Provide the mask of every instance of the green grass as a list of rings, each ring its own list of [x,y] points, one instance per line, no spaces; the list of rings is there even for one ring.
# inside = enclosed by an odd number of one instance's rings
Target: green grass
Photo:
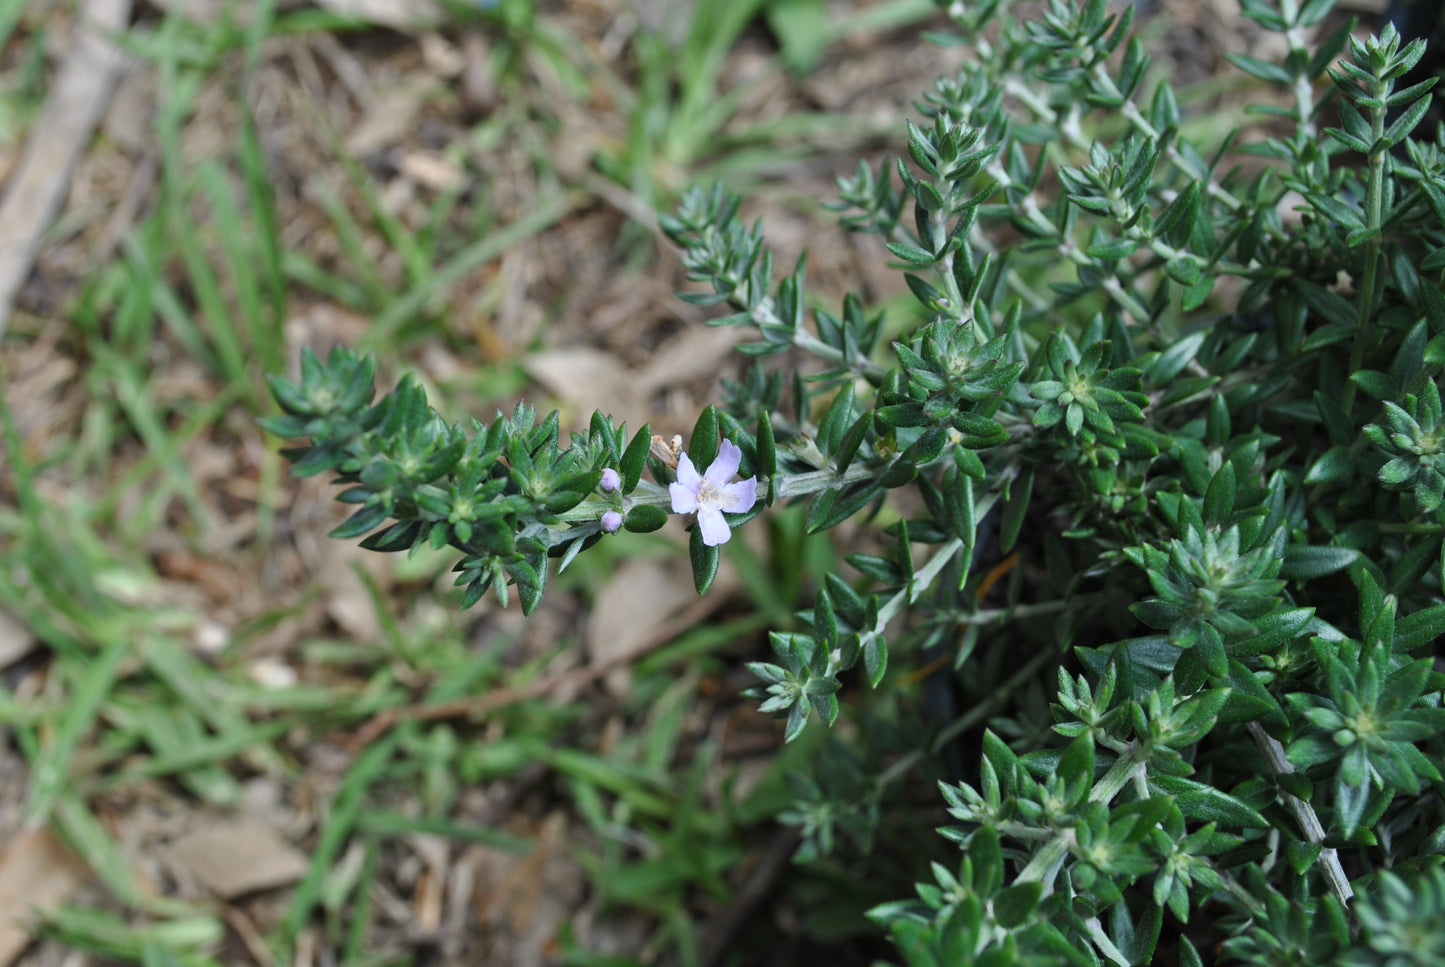
[[[303,678],[285,689],[260,686],[249,677],[246,644],[308,608],[318,592],[301,590],[235,629],[228,648],[201,656],[187,638],[205,610],[172,600],[150,557],[151,539],[164,532],[201,555],[228,512],[190,462],[194,448],[208,443],[253,453],[254,534],[235,545],[237,572],[254,578],[287,532],[291,489],[273,441],[263,441],[253,421],[270,410],[262,375],[287,367],[286,321],[302,302],[327,299],[373,321],[360,347],[391,356],[411,345],[451,339],[444,316],[458,288],[511,248],[554,228],[594,200],[586,185],[566,182],[543,149],[533,152],[539,195],[519,217],[502,222],[489,210],[486,178],[465,205],[458,193],[440,193],[417,218],[390,212],[373,177],[330,131],[332,158],[317,200],[341,257],[325,265],[287,236],[262,133],[245,101],[273,40],[327,29],[343,43],[365,26],[313,9],[278,15],[274,3],[252,3],[246,22],[192,23],[176,10],[127,34],[124,44],[155,72],[160,97],[151,133],[159,174],[141,219],[109,262],[93,266],[67,307],[85,400],[73,432],[33,450],[1,401],[2,454],[17,501],[0,509],[0,604],[44,640],[44,683],[31,694],[0,685],[0,719],[29,765],[25,820],[52,826],[93,869],[109,897],[98,906],[46,910],[45,934],[63,946],[121,963],[214,965],[226,927],[214,909],[169,898],[137,874],[102,809],[155,783],[196,808],[237,809],[247,777],[265,776],[284,788],[305,781],[309,743],[331,742],[390,710],[527,687],[545,675],[548,661],[579,643],[571,631],[519,666],[503,660],[509,637],[477,650],[464,615],[421,626],[404,613],[411,596],[427,595],[446,564],[427,556],[401,566],[413,590],[389,594],[371,586],[380,639],[359,643],[328,633],[303,640],[288,656]],[[728,875],[754,847],[759,824],[783,803],[781,771],[719,812],[707,779],[731,767],[686,731],[705,676],[730,665],[729,650],[791,620],[804,583],[832,554],[825,541],[804,537],[800,515],[777,515],[767,561],[734,544],[750,606],[680,635],[633,668],[633,696],[611,711],[627,724],[623,737],[603,752],[584,708],[525,698],[478,720],[402,721],[352,756],[316,816],[307,869],[267,941],[278,963],[291,962],[300,933],[318,924],[342,965],[373,964],[374,883],[387,872],[383,847],[419,833],[525,853],[528,837],[458,819],[461,787],[516,776],[531,762],[545,763],[591,846],[584,862],[607,903],[653,914],[658,930],[650,948],[697,964],[701,909],[728,899]],[[574,59],[582,44],[564,27],[511,0],[488,18],[505,104],[472,132],[477,143],[549,144],[556,126],[528,79],[543,64],[580,105],[602,89],[622,111],[628,138],[596,159],[597,171],[653,206],[700,174],[717,173],[742,186],[809,147],[838,120],[821,114],[751,125],[735,116],[746,90],[718,93],[727,55],[765,1],[706,0],[678,49],[658,35],[633,33],[625,66]],[[39,24],[26,21],[24,0],[0,0],[0,48],[22,49],[0,81],[0,137],[18,136],[35,111],[43,78]],[[775,2],[766,17],[782,52],[767,68],[776,75],[816,57],[814,5]],[[239,105],[233,141],[198,158],[185,137],[215,84]],[[473,360],[479,368],[449,395],[489,404],[520,392],[517,362]],[[165,399],[151,391],[166,361],[198,365],[212,389],[205,399]],[[831,30],[837,33],[917,20],[933,9],[923,0],[887,3]],[[367,253],[376,238],[399,257],[400,274],[388,276]],[[616,558],[656,551],[656,541],[616,539]],[[359,867],[342,863],[353,842],[363,844]],[[623,244],[654,246],[651,226]]]

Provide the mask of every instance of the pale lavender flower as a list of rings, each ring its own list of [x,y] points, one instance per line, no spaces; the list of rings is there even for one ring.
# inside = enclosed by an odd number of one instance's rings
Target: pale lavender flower
[[[602,471],[599,486],[603,492],[612,492],[618,489],[621,485],[621,480],[620,475],[617,470],[611,468],[607,468]]]
[[[751,509],[756,501],[757,480],[755,476],[739,481],[729,482],[739,469],[742,451],[730,441],[722,440],[716,458],[703,474],[699,474],[686,453],[680,454],[677,466],[677,481],[669,486],[673,513],[695,513],[704,543],[709,546],[717,546],[729,540],[732,532],[722,513],[742,513]]]
[[[610,534],[616,533],[621,527],[623,522],[623,518],[620,512],[613,510],[608,510],[601,515],[600,524],[603,531]]]

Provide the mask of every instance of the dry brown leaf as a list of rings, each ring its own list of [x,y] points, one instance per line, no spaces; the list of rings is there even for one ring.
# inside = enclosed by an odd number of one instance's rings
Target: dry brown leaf
[[[12,963],[33,938],[20,920],[32,910],[53,906],[64,901],[91,877],[88,867],[55,837],[46,826],[16,836],[0,850],[0,967]]]
[[[404,154],[398,166],[402,176],[430,190],[439,192],[449,190],[461,185],[465,179],[465,173],[457,164],[433,153],[415,151]]]
[[[34,648],[38,640],[30,629],[4,611],[0,611],[0,669],[7,667],[22,658]]]
[[[476,865],[473,903],[480,929],[492,949],[507,952],[506,962],[516,967],[542,967],[555,961],[549,954],[554,949],[559,929],[570,920],[583,899],[584,873],[575,858],[565,813],[560,810],[550,813],[543,821],[532,851],[523,857],[497,849],[474,847],[467,858]]]
[[[169,849],[171,857],[186,868],[204,886],[223,899],[231,899],[245,894],[294,883],[307,871],[308,864],[304,855],[284,841],[274,830],[252,818],[243,817],[213,822],[202,828],[186,834],[171,843]]]
[[[593,408],[612,415],[615,419],[641,424],[646,401],[638,386],[636,375],[621,365],[615,355],[588,347],[578,346],[544,351],[530,355],[523,360],[523,366],[532,377],[552,394],[581,411],[571,414],[573,423],[585,423]]]
[[[652,362],[635,378],[643,393],[647,393],[728,372],[733,355],[733,348],[745,338],[744,330],[734,327],[694,327],[662,344],[658,349]]]
[[[417,120],[434,85],[429,82],[424,85],[409,85],[395,90],[379,91],[369,96],[364,115],[347,136],[346,145],[351,153],[363,157],[401,143],[415,128]]]
[[[616,657],[630,654],[673,614],[697,598],[690,573],[685,567],[667,566],[652,560],[633,558],[622,563],[599,592],[587,626],[586,644],[590,664],[601,665]],[[609,690],[616,694],[625,694],[630,687],[630,674],[628,668],[621,667],[609,673],[604,681]]]
[[[299,360],[302,347],[309,347],[324,359],[335,344],[354,346],[364,338],[373,326],[370,319],[336,303],[316,303],[305,307],[288,319],[285,326],[286,356],[288,363],[288,378],[295,380],[299,374]]]
[[[383,593],[392,583],[392,575],[387,557],[363,549],[357,544],[329,539],[321,548],[323,565],[316,578],[324,587],[324,597],[327,614],[353,639],[360,642],[375,641],[380,634],[380,623],[371,592],[356,567],[361,568]]]

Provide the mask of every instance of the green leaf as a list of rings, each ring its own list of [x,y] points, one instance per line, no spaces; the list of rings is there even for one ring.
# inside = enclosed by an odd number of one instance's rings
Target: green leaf
[[[1390,572],[1388,583],[1389,591],[1399,596],[1411,591],[1432,567],[1438,558],[1442,542],[1440,536],[1424,538],[1412,544],[1400,558]]]
[[[1303,296],[1309,307],[1331,324],[1355,327],[1357,320],[1355,308],[1341,296],[1316,284],[1303,279],[1295,278],[1292,285]]]
[[[686,451],[698,473],[704,473],[715,459],[719,448],[719,423],[716,407],[710,404],[700,415],[695,425]]]
[[[1293,83],[1293,78],[1282,65],[1248,56],[1233,54],[1226,54],[1226,59],[1232,64],[1252,76],[1261,80],[1286,86]]]
[[[1000,553],[1007,554],[1011,551],[1017,540],[1025,518],[1032,493],[1034,478],[1034,468],[1028,465],[1010,485],[1009,498],[1003,510],[1000,537]]]
[[[1152,904],[1146,905],[1137,928],[1132,925],[1127,904],[1119,903],[1114,909],[1115,917],[1111,918],[1116,937],[1123,932],[1121,948],[1131,965],[1145,965],[1154,963],[1154,955],[1162,927],[1163,907]],[[1130,923],[1127,930],[1119,929],[1126,923]]]
[[[1095,760],[1093,740],[1090,733],[1085,732],[1073,740],[1065,750],[1058,763],[1057,774],[1065,784],[1069,803],[1083,802],[1094,782]]]
[[[1426,280],[1420,287],[1421,300],[1424,304],[1425,313],[1429,326],[1429,331],[1438,338],[1445,333],[1445,295],[1438,286]],[[1439,346],[1434,353],[1427,347],[1425,361],[1436,364],[1445,362],[1445,346]],[[1436,255],[1445,255],[1445,248],[1436,251]],[[1431,346],[1436,342],[1432,339]]]
[[[1297,876],[1303,877],[1310,869],[1318,858],[1323,848],[1321,843],[1293,840],[1286,843],[1286,858]]]
[[[1445,334],[1440,334],[1431,338],[1425,349],[1423,359],[1426,364],[1434,366],[1445,364]],[[1433,287],[1425,286],[1422,291],[1430,291]],[[1435,329],[1435,322],[1431,319],[1431,327]],[[1442,302],[1442,309],[1445,309],[1445,302]],[[1445,320],[1442,320],[1442,325],[1445,325]]]
[[[863,412],[843,434],[834,454],[835,471],[841,474],[846,472],[873,423],[873,416],[871,412]]]
[[[622,479],[622,493],[628,494],[635,490],[641,478],[650,444],[650,425],[644,424],[634,436],[619,459],[618,469]]]
[[[1030,916],[1037,906],[1042,895],[1042,884],[1037,881],[1018,883],[1003,890],[994,898],[992,907],[995,920],[1005,929],[1011,929],[1022,925]]]
[[[1214,475],[1205,494],[1203,508],[1203,516],[1206,524],[1212,526],[1223,525],[1233,510],[1236,493],[1236,481],[1233,461],[1225,461]]]
[[[709,546],[704,543],[701,528],[695,525],[690,535],[689,552],[695,587],[699,595],[705,594],[715,579],[717,574],[720,562],[720,546]]]
[[[1147,378],[1152,386],[1163,386],[1171,382],[1197,355],[1207,334],[1204,330],[1178,340],[1159,355],[1147,370]]]
[[[1312,352],[1353,338],[1358,328],[1354,321],[1348,322],[1329,323],[1311,332],[1302,345],[1302,351],[1307,352]]]
[[[1199,636],[1194,645],[1193,653],[1211,676],[1222,679],[1227,673],[1228,668],[1226,654],[1221,633],[1211,624],[1201,623]]]
[[[1200,211],[1200,189],[1198,181],[1190,181],[1183,191],[1178,194],[1161,215],[1155,226],[1155,233],[1165,238],[1172,246],[1179,247],[1186,244],[1191,236]]]
[[[1346,779],[1343,768],[1336,776],[1335,789],[1335,809],[1334,820],[1341,834],[1347,838],[1352,837],[1359,828],[1370,800],[1370,783],[1362,782],[1353,784]]]
[[[947,433],[939,427],[932,427],[924,432],[899,458],[900,462],[915,467],[922,467],[936,459],[942,452],[947,443]]]
[[[764,411],[759,415],[756,434],[757,446],[757,473],[768,486],[768,504],[771,505],[774,493],[773,480],[777,473],[777,465],[776,446],[770,413]]]
[[[1304,484],[1311,485],[1333,482],[1342,478],[1349,474],[1354,466],[1348,445],[1336,445],[1318,458],[1310,467],[1304,478]]]
[[[784,737],[785,743],[792,742],[801,734],[807,723],[808,716],[811,706],[809,701],[801,697],[790,709],[786,724]]]
[[[1268,724],[1282,729],[1288,727],[1288,721],[1278,701],[1260,680],[1258,675],[1237,659],[1229,658],[1227,676],[1230,686],[1230,693],[1220,714],[1220,721],[1224,723],[1237,723],[1263,719]]]
[[[1392,400],[1400,395],[1398,387],[1386,374],[1372,370],[1360,370],[1351,374],[1349,378],[1353,382],[1366,393],[1377,400],[1384,401]]]
[[[943,293],[919,277],[910,273],[905,273],[905,281],[919,303],[931,313],[937,313],[948,305],[948,299]]]
[[[1089,246],[1086,251],[1090,258],[1101,261],[1116,261],[1126,258],[1134,253],[1138,248],[1138,243],[1128,238],[1114,238],[1098,242]]]
[[[813,70],[827,45],[830,34],[828,13],[822,0],[773,0],[765,5],[764,12],[769,28],[780,45],[784,65],[795,75],[806,75]]]
[[[888,651],[885,641],[880,635],[872,634],[867,637],[863,651],[864,662],[870,686],[875,689],[881,681],[886,671],[888,658]]]
[[[880,492],[880,485],[872,481],[860,481],[841,491],[829,490],[821,491],[808,503],[805,521],[808,533],[817,533],[832,527],[856,513],[869,503]]]
[[[1331,221],[1350,229],[1364,228],[1364,216],[1358,206],[1347,203],[1333,196],[1324,195],[1314,192],[1305,192],[1304,196],[1311,206],[1324,215]]]
[[[1314,401],[1324,424],[1335,444],[1346,446],[1352,444],[1355,437],[1355,426],[1336,399],[1316,389],[1313,395]]]
[[[1173,279],[1186,287],[1194,285],[1200,281],[1202,275],[1199,261],[1190,256],[1179,256],[1169,260],[1165,266],[1166,273]]]
[[[919,267],[925,267],[932,266],[936,260],[933,254],[916,246],[899,243],[888,242],[885,246],[892,254],[911,265]]]
[[[1287,580],[1308,580],[1339,571],[1353,564],[1359,557],[1359,551],[1350,548],[1298,545],[1293,544],[1286,546],[1283,565],[1278,576]]]
[[[646,533],[658,530],[667,522],[668,514],[661,506],[649,504],[635,506],[628,511],[624,521],[624,526],[629,532],[640,533]]]
[[[1414,103],[1390,125],[1384,136],[1384,144],[1379,146],[1379,150],[1386,151],[1402,140],[1416,127],[1427,111],[1432,99],[1431,95],[1427,94]]]
[[[1237,798],[1207,784],[1181,777],[1158,775],[1150,775],[1148,784],[1160,793],[1174,796],[1185,818],[1200,822],[1215,822],[1231,828],[1267,828],[1270,824],[1262,815]]]
[[[818,444],[825,454],[831,455],[836,452],[846,429],[855,420],[855,392],[851,381],[844,383],[837,393],[819,421],[816,438]]]
[[[1409,652],[1432,642],[1445,633],[1445,604],[1439,604],[1414,612],[1398,620],[1395,627],[1394,647],[1397,652]]]
[[[389,512],[384,503],[379,499],[372,503],[368,503],[340,525],[331,531],[329,536],[338,539],[349,539],[363,535],[387,519]]]
[[[977,452],[964,447],[955,447],[953,452],[956,467],[965,475],[975,480],[984,480],[987,475],[987,470]]]

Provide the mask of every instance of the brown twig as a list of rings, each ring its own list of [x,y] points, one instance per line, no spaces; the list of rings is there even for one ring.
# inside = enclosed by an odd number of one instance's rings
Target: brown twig
[[[74,45],[68,53],[41,114],[33,126],[20,161],[0,202],[0,301],[0,337],[4,332],[16,297],[33,266],[43,235],[58,213],[66,195],[74,169],[115,88],[125,58],[106,35],[123,31],[130,18],[131,0],[86,0],[81,10]]]
[[[599,663],[565,671],[513,688],[504,688],[481,695],[431,704],[421,703],[387,709],[377,714],[358,730],[348,743],[355,751],[365,748],[401,721],[432,721],[456,718],[475,718],[522,702],[541,698],[559,689],[580,689],[604,677],[615,669],[634,662],[700,622],[730,601],[727,595],[714,595],[701,598],[674,617],[658,626],[653,633],[626,652]]]
[[[223,918],[236,934],[252,959],[258,967],[275,967],[275,959],[262,936],[246,914],[237,908],[228,904],[221,907],[220,911]]]
[[[797,828],[789,827],[777,831],[768,845],[762,858],[733,903],[703,929],[702,947],[707,967],[715,967],[722,962],[738,936],[773,894],[789,867],[790,862],[801,841],[801,836]]]

